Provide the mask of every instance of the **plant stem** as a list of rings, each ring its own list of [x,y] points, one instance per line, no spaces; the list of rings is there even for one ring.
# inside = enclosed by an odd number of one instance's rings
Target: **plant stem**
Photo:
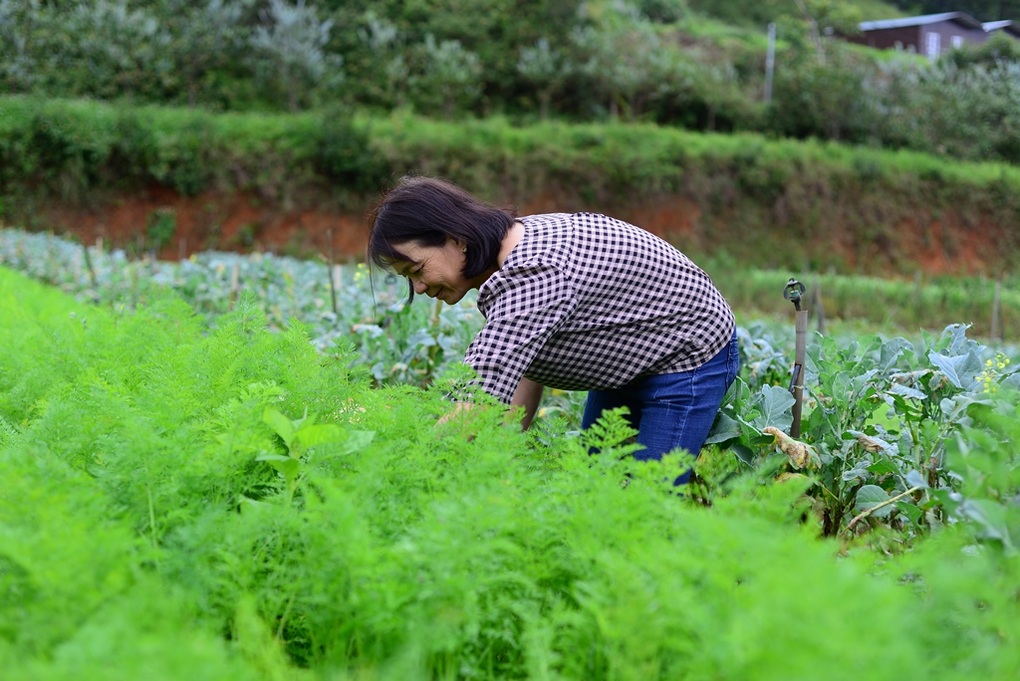
[[[847,531],[851,530],[855,524],[875,511],[891,504],[922,489],[920,486],[915,486],[885,501],[879,503],[874,506],[867,509],[856,516],[849,522],[846,528]]]
[[[157,547],[157,535],[153,496],[151,486],[146,485],[146,491],[148,506],[151,535],[151,539],[153,547]]]
[[[292,593],[282,614],[277,630],[275,638],[278,641],[282,640],[283,632],[291,609],[295,599],[296,595]]]

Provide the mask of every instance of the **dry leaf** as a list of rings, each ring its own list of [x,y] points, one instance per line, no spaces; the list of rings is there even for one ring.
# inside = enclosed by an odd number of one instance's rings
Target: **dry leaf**
[[[887,447],[885,443],[879,440],[875,439],[863,434],[858,434],[856,437],[857,443],[866,451],[872,453],[876,453],[884,451]]]
[[[781,451],[787,455],[791,463],[795,468],[799,469],[814,465],[817,460],[817,457],[813,449],[805,443],[795,440],[787,434],[775,427],[770,426],[763,429],[762,432],[773,436],[778,447]]]
[[[890,380],[895,383],[911,386],[916,386],[925,375],[932,373],[932,369],[923,369],[907,372],[901,372],[890,375]]]

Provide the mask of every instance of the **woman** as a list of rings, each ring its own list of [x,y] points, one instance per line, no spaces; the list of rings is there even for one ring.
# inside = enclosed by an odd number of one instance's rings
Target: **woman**
[[[530,426],[545,387],[588,391],[582,428],[592,425],[604,410],[626,406],[641,449],[634,457],[655,460],[678,447],[698,456],[726,392],[737,372],[738,353],[733,312],[705,272],[667,242],[636,226],[603,215],[588,213],[519,216],[481,201],[455,185],[432,177],[405,177],[375,208],[368,250],[370,261],[409,279],[409,299],[421,293],[453,305],[472,289],[478,289],[477,307],[487,321],[466,352],[465,362],[477,372],[480,387],[506,404],[523,408],[523,428]],[[675,481],[684,484],[691,473],[687,471]]]

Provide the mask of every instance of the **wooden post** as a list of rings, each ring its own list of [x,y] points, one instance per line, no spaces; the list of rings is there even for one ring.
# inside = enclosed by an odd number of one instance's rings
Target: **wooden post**
[[[95,295],[98,295],[98,287],[97,278],[91,259],[88,248],[83,242],[82,247],[84,256],[84,260],[89,276],[90,283]]]
[[[817,315],[816,321],[818,334],[825,334],[825,318],[821,294],[821,280],[819,279],[811,292],[811,296],[810,307],[812,312]]]
[[[140,261],[130,261],[129,259],[128,265],[131,275],[131,310],[133,311],[138,309],[138,302],[139,274],[138,270],[141,265]]]
[[[792,410],[792,422],[789,433],[792,438],[800,437],[803,396],[804,378],[804,367],[806,352],[806,337],[808,321],[808,310],[801,304],[806,288],[802,283],[791,277],[788,282],[783,292],[784,298],[793,303],[796,311],[796,335],[795,358],[792,370],[791,384],[789,389],[795,400]]]
[[[771,102],[772,95],[775,59],[776,25],[773,21],[768,24],[768,33],[766,59],[766,63],[764,101],[767,104]]]
[[[334,289],[338,292],[341,288],[343,283],[342,265],[338,264],[334,264],[332,268],[331,277]],[[338,313],[336,302],[334,299],[334,312]]]
[[[232,309],[237,300],[239,289],[239,263],[235,262],[231,275],[230,286],[230,307]]]
[[[993,296],[991,320],[990,331],[990,338],[996,340],[1004,340],[1004,335],[1001,329],[1001,322],[1000,318],[1001,312],[1001,302],[1000,298],[1001,282],[997,280],[995,283]]]
[[[800,435],[803,399],[804,377],[804,367],[806,356],[807,310],[798,310],[796,314],[795,337],[795,370],[793,392],[795,402],[792,409],[793,422],[791,427],[790,436],[797,439]]]
[[[334,315],[338,315],[337,294],[337,285],[334,279],[334,257],[332,229],[327,227],[327,237],[328,241],[327,254],[327,275],[329,280],[332,310]]]

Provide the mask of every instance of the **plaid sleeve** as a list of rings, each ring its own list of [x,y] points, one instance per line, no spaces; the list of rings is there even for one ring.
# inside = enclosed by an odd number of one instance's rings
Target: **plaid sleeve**
[[[574,290],[559,267],[536,261],[514,268],[514,272],[498,273],[486,283],[493,304],[486,311],[486,323],[467,349],[465,360],[476,372],[482,388],[502,402],[509,403],[522,377],[548,340],[572,313],[577,304]]]

